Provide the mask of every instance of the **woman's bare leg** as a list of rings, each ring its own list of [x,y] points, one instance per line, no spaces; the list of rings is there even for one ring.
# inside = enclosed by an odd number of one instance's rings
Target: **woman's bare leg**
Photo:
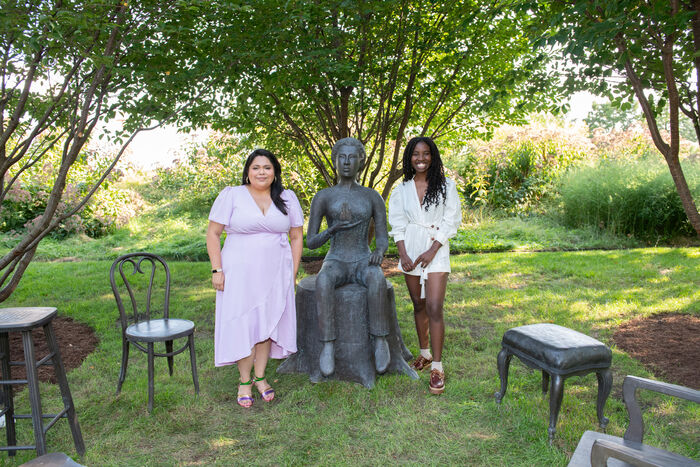
[[[256,378],[264,378],[265,376],[266,366],[268,362],[271,348],[271,343],[270,338],[266,340],[255,345],[255,350],[254,373]]]
[[[428,349],[430,344],[429,333],[429,318],[426,309],[426,300],[420,298],[421,291],[420,276],[415,276],[407,274],[404,274],[405,281],[413,304],[414,312],[414,318],[420,349]]]
[[[429,320],[430,342],[431,350],[434,362],[441,362],[441,356],[443,348],[445,328],[443,314],[443,309],[448,273],[444,272],[428,273],[428,279],[425,284],[426,289],[425,312]]]

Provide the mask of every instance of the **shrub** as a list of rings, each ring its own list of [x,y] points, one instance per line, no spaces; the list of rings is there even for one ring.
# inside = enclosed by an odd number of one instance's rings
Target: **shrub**
[[[491,141],[475,141],[464,147],[459,155],[447,163],[458,173],[458,187],[467,201],[473,206],[486,206],[502,210],[510,214],[527,212],[537,208],[541,201],[552,194],[553,183],[575,162],[584,159],[591,146],[582,129],[571,126],[565,126],[556,121],[539,119],[524,127],[504,126],[498,129]]]
[[[177,209],[193,213],[197,216],[206,216],[215,198],[224,187],[239,185],[245,161],[251,151],[246,144],[236,137],[222,133],[212,133],[207,143],[192,145],[186,148],[183,157],[175,162],[172,167],[158,169],[154,179],[155,190],[152,194],[153,200],[166,199],[177,201]],[[287,157],[277,154],[282,168],[283,185],[287,188],[294,190],[303,206],[308,206],[313,196],[322,186],[322,177],[309,160],[304,157]]]
[[[115,170],[80,211],[60,223],[51,233],[51,237],[60,239],[75,233],[84,233],[92,237],[97,237],[113,232],[118,226],[123,225],[135,214],[138,208],[138,201],[135,194],[118,188],[115,183],[122,175],[121,170]],[[44,213],[60,162],[60,153],[50,152],[44,156],[44,165],[30,167],[19,176],[7,193],[0,207],[0,232],[16,232],[29,227],[39,220]],[[85,196],[113,159],[114,155],[104,148],[86,150],[80,154],[78,161],[73,165],[69,174],[63,196],[57,210],[56,215],[62,215],[74,209]]]
[[[559,185],[561,206],[565,224],[571,227],[593,225],[616,234],[632,235],[646,240],[663,239],[678,235],[693,235],[694,231],[688,220],[667,167],[661,162],[646,159],[637,162],[631,161],[603,160],[591,167],[582,167],[572,171],[562,179]],[[684,167],[686,178],[695,197],[700,196],[700,167],[699,163],[685,162]]]

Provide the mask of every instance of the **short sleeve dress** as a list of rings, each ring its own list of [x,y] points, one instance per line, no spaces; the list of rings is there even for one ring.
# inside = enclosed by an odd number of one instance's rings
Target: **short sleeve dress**
[[[216,293],[215,342],[215,366],[230,365],[250,355],[253,345],[271,338],[271,358],[284,358],[296,351],[296,315],[294,295],[294,265],[288,236],[289,228],[303,226],[303,214],[297,198],[291,190],[285,190],[281,195],[286,204],[288,215],[284,215],[273,203],[264,216],[246,186],[225,187],[217,197],[210,211],[209,220],[222,224],[227,235],[222,251],[222,266],[225,279],[224,290]]]

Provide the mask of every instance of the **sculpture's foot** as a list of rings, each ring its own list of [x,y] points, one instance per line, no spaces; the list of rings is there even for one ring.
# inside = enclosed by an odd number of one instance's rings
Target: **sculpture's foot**
[[[374,354],[375,366],[377,373],[381,374],[385,372],[389,365],[391,359],[389,346],[385,337],[383,336],[375,336],[374,341]]]
[[[333,374],[335,369],[334,342],[332,341],[323,342],[323,346],[320,355],[319,364],[320,370],[323,376],[329,376]]]

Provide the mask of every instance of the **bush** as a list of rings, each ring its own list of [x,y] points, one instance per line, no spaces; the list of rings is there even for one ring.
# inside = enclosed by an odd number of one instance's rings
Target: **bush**
[[[135,194],[118,188],[115,183],[122,175],[121,170],[114,170],[96,193],[77,213],[61,222],[49,235],[53,238],[60,239],[72,234],[83,233],[95,238],[115,231],[117,227],[125,224],[138,211],[138,201]],[[20,175],[8,191],[0,207],[0,232],[20,232],[37,222],[44,213],[60,162],[60,155],[56,151],[45,154],[43,165],[30,167]],[[115,156],[105,149],[98,150],[92,149],[82,152],[69,174],[63,196],[57,208],[56,215],[62,215],[74,209],[89,191]]]
[[[537,208],[541,202],[552,194],[553,183],[575,162],[584,159],[587,151],[592,149],[582,130],[575,127],[563,126],[555,121],[545,120],[522,127],[504,126],[498,129],[491,141],[476,141],[466,146],[458,156],[448,163],[458,174],[458,189],[463,193],[465,200],[473,206],[485,206],[502,210],[509,214],[525,213]]]
[[[252,150],[246,148],[247,144],[236,137],[220,133],[212,133],[207,143],[192,145],[185,149],[185,155],[171,167],[157,170],[154,180],[154,190],[151,194],[151,201],[158,201],[162,199],[176,201],[176,210],[193,213],[195,217],[206,216],[217,195],[225,186],[238,186],[241,182],[241,176],[246,159]],[[319,172],[306,157],[287,157],[277,154],[282,168],[283,185],[296,193],[303,207],[308,207],[315,193],[323,187],[323,181]]]
[[[643,160],[638,162],[626,161],[603,160],[593,167],[584,167],[574,170],[561,180],[559,185],[561,206],[565,225],[572,227],[593,225],[616,234],[632,235],[646,240],[665,239],[679,235],[694,235],[694,231],[687,218],[668,169],[662,162]],[[700,167],[697,163],[687,162],[683,168],[689,185],[696,199],[700,193]]]

